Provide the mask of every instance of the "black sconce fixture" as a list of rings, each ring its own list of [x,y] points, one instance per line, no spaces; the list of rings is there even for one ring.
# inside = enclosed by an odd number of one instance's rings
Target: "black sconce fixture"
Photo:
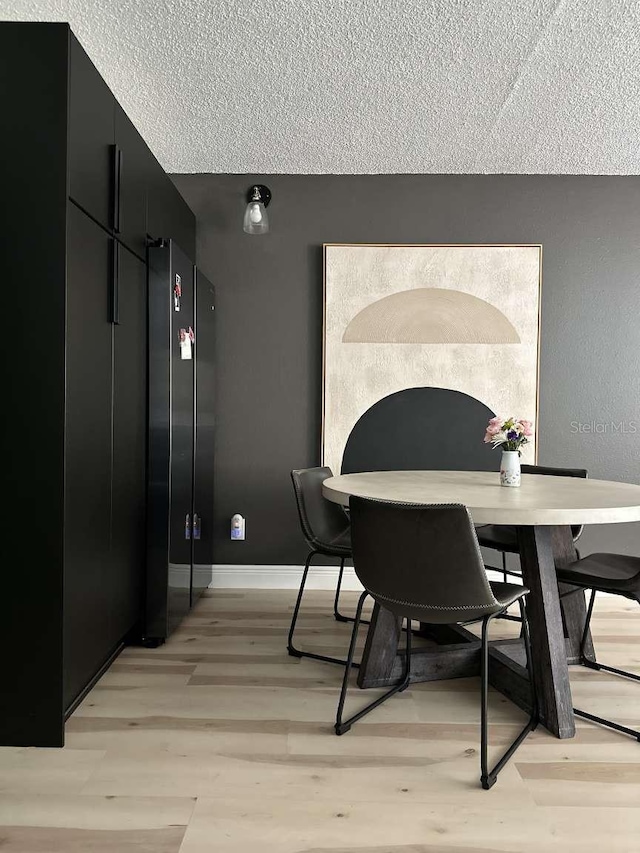
[[[269,230],[269,221],[266,209],[271,199],[271,193],[268,187],[261,185],[253,185],[249,190],[247,194],[247,206],[244,217],[243,230],[248,234],[256,235],[261,234],[266,234]]]

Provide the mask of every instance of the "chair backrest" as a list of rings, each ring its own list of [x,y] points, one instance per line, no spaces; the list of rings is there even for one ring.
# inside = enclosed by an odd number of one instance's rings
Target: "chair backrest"
[[[530,474],[567,477],[588,478],[588,473],[586,469],[576,469],[562,468],[534,465],[521,465],[522,474]],[[585,525],[572,525],[571,529],[574,542],[579,538],[583,531]]]
[[[385,607],[399,614],[413,613],[412,618],[434,623],[451,623],[465,620],[467,614],[490,614],[500,609],[488,581],[473,524],[467,508],[461,504],[413,505],[379,501],[358,497],[350,497],[352,547],[355,572],[366,590]]]
[[[290,471],[303,534],[310,547],[322,551],[324,546],[329,546],[343,535],[350,526],[349,518],[342,507],[324,498],[322,491],[322,483],[334,475],[329,467],[317,467]]]

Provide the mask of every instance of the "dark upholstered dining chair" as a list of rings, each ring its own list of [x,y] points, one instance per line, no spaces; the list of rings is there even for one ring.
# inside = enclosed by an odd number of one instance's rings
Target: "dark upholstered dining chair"
[[[462,505],[410,505],[352,497],[350,501],[353,555],[355,571],[365,590],[359,599],[337,712],[335,730],[338,735],[346,733],[354,723],[395,693],[405,690],[411,682],[411,621],[444,624],[482,622],[481,655],[481,783],[484,790],[493,786],[500,771],[523,740],[538,725],[538,706],[531,664],[531,649],[524,599],[529,590],[520,585],[488,582],[474,527],[467,508]],[[523,622],[523,637],[532,693],[532,712],[527,724],[491,770],[488,765],[488,627],[492,619],[518,601]],[[343,719],[344,706],[363,605],[367,595],[402,619],[407,620],[404,678],[383,695],[349,718]]]
[[[585,620],[580,652],[582,665],[595,670],[602,670],[640,682],[640,675],[599,663],[596,659],[587,656],[585,649],[589,635],[589,629],[597,591],[619,595],[640,603],[640,557],[607,553],[595,553],[556,569],[558,580],[576,587],[576,593],[590,588],[591,594]],[[640,743],[640,732],[593,714],[573,708],[576,715],[616,730],[636,738]]]
[[[344,569],[345,560],[351,556],[350,519],[342,507],[327,500],[322,493],[322,483],[334,475],[329,467],[318,467],[307,469],[293,470],[291,474],[302,531],[310,550],[305,564],[288,637],[288,653],[296,657],[308,657],[329,662],[344,664],[345,660],[298,650],[294,644],[294,634],[309,570],[313,557],[319,554],[341,559],[334,601],[334,617],[339,621],[353,621],[353,617],[343,616],[339,610],[339,599]]]
[[[507,570],[506,557],[508,553],[519,554],[519,547],[516,527],[505,525],[483,525],[476,529],[479,542],[481,546],[497,551],[501,554],[503,579],[506,583],[509,575],[515,575],[519,573]],[[584,469],[574,469],[532,465],[522,465],[522,473],[539,475],[569,477],[587,478],[588,472]],[[578,540],[584,530],[582,525],[571,526],[574,543]],[[487,568],[494,569],[495,567],[487,566]]]

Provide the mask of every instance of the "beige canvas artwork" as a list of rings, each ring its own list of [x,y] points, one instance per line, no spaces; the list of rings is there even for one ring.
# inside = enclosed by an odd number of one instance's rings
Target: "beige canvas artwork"
[[[537,422],[541,261],[542,248],[538,245],[408,245],[327,244],[324,248],[324,334],[323,463],[338,472],[349,435],[360,418],[379,401],[401,390],[426,387],[449,389],[469,395],[500,415],[516,415]],[[535,461],[535,439],[523,450],[523,462]]]

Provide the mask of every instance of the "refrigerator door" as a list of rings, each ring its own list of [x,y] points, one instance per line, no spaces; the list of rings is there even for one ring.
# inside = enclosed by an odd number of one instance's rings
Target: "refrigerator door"
[[[195,327],[193,281],[193,262],[169,239],[161,247],[149,249],[149,497],[146,640],[165,639],[190,609],[192,562],[194,411],[194,355]]]
[[[215,292],[213,286],[196,267],[195,274],[196,331],[195,352],[195,401],[196,407],[194,469],[194,519],[192,605],[212,581],[213,548],[214,464],[215,421],[215,388],[214,384],[215,336]]]
[[[170,338],[171,376],[171,472],[168,594],[168,634],[176,627],[191,607],[192,545],[191,533],[193,504],[194,401],[194,380],[195,304],[193,286],[193,262],[171,241],[171,275],[170,279],[172,308],[172,326]],[[176,288],[180,289],[181,296],[177,297]]]

